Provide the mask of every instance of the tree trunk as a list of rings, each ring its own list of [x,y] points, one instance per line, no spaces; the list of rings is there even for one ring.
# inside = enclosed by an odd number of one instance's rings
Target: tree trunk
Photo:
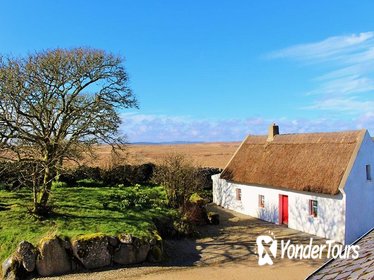
[[[41,199],[40,198],[40,203],[42,206],[46,206],[48,201],[49,195],[51,189],[52,183],[52,179],[50,167],[48,165],[45,167],[43,185]]]
[[[52,186],[53,176],[54,172],[53,171],[53,166],[51,169],[50,164],[47,164],[44,170],[44,175],[43,184],[41,189],[40,200],[35,203],[34,204],[34,213],[38,215],[44,216],[48,214],[50,209],[48,205],[49,198]]]
[[[33,199],[34,209],[39,208],[37,207],[38,205],[38,193],[37,186],[35,182],[33,182]]]
[[[60,157],[58,161],[58,165],[56,169],[56,175],[55,180],[58,181],[59,181],[60,177],[63,164],[63,157]]]

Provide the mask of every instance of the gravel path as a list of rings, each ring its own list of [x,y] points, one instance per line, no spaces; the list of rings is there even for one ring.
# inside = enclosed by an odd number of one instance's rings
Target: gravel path
[[[290,239],[294,242],[307,244],[311,236],[288,228],[272,224],[211,205],[212,210],[220,213],[221,221],[220,226],[205,226],[200,228],[201,237],[197,239],[170,240],[166,242],[166,252],[170,259],[161,265],[123,268],[87,273],[74,274],[58,277],[42,278],[46,279],[77,280],[89,279],[93,280],[136,279],[161,280],[176,279],[180,280],[187,279],[199,280],[222,279],[274,279],[303,279],[322,264],[324,260],[313,260],[293,261],[276,258],[273,266],[258,267],[255,242],[258,235],[272,233],[279,239]],[[318,242],[324,242],[324,239],[313,237]]]

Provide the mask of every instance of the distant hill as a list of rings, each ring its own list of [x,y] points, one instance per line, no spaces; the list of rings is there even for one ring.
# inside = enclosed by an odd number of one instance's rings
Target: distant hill
[[[199,141],[172,141],[168,142],[138,142],[128,143],[131,145],[171,145],[188,144],[200,144],[205,143],[207,142]]]
[[[124,153],[125,161],[123,162],[127,164],[158,163],[171,153],[178,153],[185,154],[197,164],[201,166],[210,167],[224,168],[241,143],[239,142],[216,142],[216,143],[184,141],[169,141],[171,142],[155,143],[153,142],[133,143],[129,145]],[[111,147],[107,145],[99,145],[95,147],[96,157],[92,159],[88,157],[80,162],[92,166],[99,166],[105,168],[112,166]],[[74,162],[69,162],[68,165],[74,165]]]

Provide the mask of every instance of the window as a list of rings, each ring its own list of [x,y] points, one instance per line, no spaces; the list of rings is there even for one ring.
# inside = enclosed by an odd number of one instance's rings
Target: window
[[[310,215],[314,217],[317,217],[318,215],[318,204],[317,200],[310,200]]]
[[[371,166],[370,165],[366,165],[366,177],[368,181],[371,181],[372,180],[371,173]]]
[[[236,190],[236,200],[241,201],[241,190],[242,189],[238,188]]]
[[[259,195],[259,199],[258,204],[259,204],[259,208],[264,208],[265,206],[265,199],[264,195]]]

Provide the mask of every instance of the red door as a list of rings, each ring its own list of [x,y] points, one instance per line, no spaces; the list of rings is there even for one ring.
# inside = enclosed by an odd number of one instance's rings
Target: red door
[[[282,195],[281,199],[282,205],[281,209],[282,213],[281,212],[282,222],[284,224],[288,224],[288,196],[284,195]]]

